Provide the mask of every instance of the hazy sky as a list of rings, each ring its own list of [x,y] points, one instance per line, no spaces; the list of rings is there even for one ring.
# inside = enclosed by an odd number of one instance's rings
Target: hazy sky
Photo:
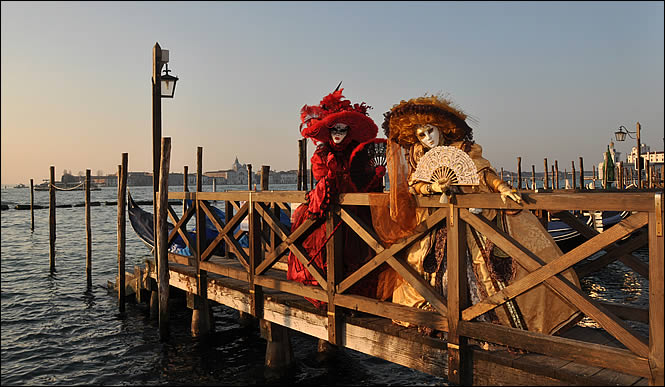
[[[664,104],[664,2],[201,2],[1,2],[1,184],[29,183],[31,177],[36,184],[49,177],[49,167],[54,164],[58,180],[64,170],[115,173],[123,152],[129,153],[129,171],[152,171],[152,119],[151,96],[152,48],[156,42],[170,51],[169,67],[179,79],[174,100],[162,99],[163,135],[172,138],[171,171],[182,172],[184,164],[196,172],[196,147],[203,146],[203,171],[229,169],[236,156],[256,170],[267,164],[274,170],[297,169],[299,110],[305,104],[316,104],[342,80],[345,96],[354,103],[364,101],[373,107],[370,114],[380,128],[384,113],[395,103],[427,93],[446,93],[473,119],[474,137],[496,169],[516,170],[516,156],[522,156],[522,170],[543,169],[543,158],[558,160],[561,171],[582,156],[587,170],[602,160],[603,151],[621,124],[634,131],[638,121],[642,124],[641,138],[655,150],[663,150]],[[625,154],[636,142],[630,138],[615,146]]]

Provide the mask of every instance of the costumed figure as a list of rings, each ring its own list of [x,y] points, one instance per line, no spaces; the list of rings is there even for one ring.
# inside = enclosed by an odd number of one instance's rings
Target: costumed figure
[[[306,219],[316,219],[322,222],[303,242],[303,246],[309,257],[308,264],[315,265],[325,278],[326,275],[326,242],[332,236],[326,234],[325,216],[331,204],[336,201],[340,193],[383,191],[384,166],[372,166],[365,150],[365,144],[376,140],[378,128],[366,111],[371,107],[364,103],[352,105],[350,101],[344,99],[339,85],[337,90],[323,98],[318,106],[304,106],[301,110],[301,125],[300,130],[303,137],[310,138],[317,147],[311,159],[312,171],[317,186],[307,193],[306,201],[295,210],[293,218],[292,231],[296,230]],[[332,231],[344,238],[344,272],[349,273],[360,267],[370,256],[369,247],[364,244],[356,234],[340,223]],[[309,285],[318,285],[318,282],[294,254],[289,253],[287,279],[296,281]],[[376,285],[376,278],[360,282],[349,290],[353,293],[374,297]],[[370,222],[369,208],[353,208],[356,214]],[[322,307],[326,304],[320,301],[306,298],[317,307]]]
[[[401,102],[384,114],[383,128],[388,138],[388,172],[390,180],[390,203],[372,203],[373,226],[385,245],[413,233],[416,225],[432,213],[434,209],[416,207],[412,195],[423,195],[484,192],[500,193],[503,201],[509,198],[520,204],[522,198],[498,176],[488,161],[482,157],[482,147],[473,141],[472,128],[466,123],[467,115],[441,96],[426,96]],[[502,305],[478,317],[477,321],[486,321],[536,332],[552,334],[577,321],[581,313],[552,291],[541,284]],[[470,301],[475,304],[529,273],[479,232],[467,225],[466,229],[467,247],[466,268]],[[536,217],[528,211],[513,211],[489,209],[468,209],[492,222],[547,263],[562,255],[561,250]],[[453,185],[450,179],[442,179],[432,182],[421,181],[413,176],[420,160],[428,151],[437,146],[450,146],[464,151],[472,160],[478,175],[478,184],[469,186]],[[406,261],[432,285],[443,297],[447,297],[446,246],[447,222],[442,222],[425,236],[405,250]],[[403,305],[434,310],[414,288],[397,276],[393,284],[392,301]],[[561,273],[579,288],[579,281],[573,270],[569,269]],[[399,324],[410,325],[404,322],[394,321]]]

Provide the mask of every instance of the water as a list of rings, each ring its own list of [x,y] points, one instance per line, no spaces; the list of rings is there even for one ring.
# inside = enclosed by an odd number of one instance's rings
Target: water
[[[99,201],[101,206],[91,207],[92,251],[92,288],[87,290],[85,268],[85,207],[56,208],[56,271],[52,276],[49,271],[49,242],[48,209],[35,209],[35,231],[31,232],[30,210],[13,210],[15,204],[30,204],[30,190],[2,187],[2,203],[11,207],[1,212],[1,385],[8,385],[155,385],[159,384],[222,385],[279,384],[311,385],[445,385],[447,380],[422,373],[348,349],[334,363],[320,364],[314,361],[318,339],[293,331],[291,341],[296,359],[296,369],[293,375],[279,381],[265,379],[263,373],[266,342],[260,338],[258,329],[239,326],[237,310],[214,305],[215,332],[209,340],[200,342],[190,336],[190,312],[182,299],[174,299],[170,324],[171,339],[166,343],[160,343],[157,322],[149,320],[149,312],[143,304],[127,303],[125,315],[119,315],[116,296],[107,292],[106,283],[117,275],[117,206],[103,203],[117,200],[117,188],[111,187],[91,192],[91,201]],[[126,267],[129,272],[152,256],[150,252],[126,221]],[[84,191],[57,191],[56,204],[78,204],[84,202]],[[129,187],[135,200],[152,200],[152,187]],[[34,204],[48,206],[48,191],[35,191]],[[246,186],[221,186],[217,189],[246,189]],[[273,189],[292,189],[296,187],[275,185]],[[169,191],[181,191],[183,187],[169,187]],[[212,191],[210,185],[203,191]]]

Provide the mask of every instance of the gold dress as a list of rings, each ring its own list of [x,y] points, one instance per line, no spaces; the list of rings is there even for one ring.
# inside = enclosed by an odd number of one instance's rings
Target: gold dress
[[[478,321],[488,321],[540,333],[553,334],[579,317],[581,313],[544,285],[540,284],[503,305],[479,317]],[[504,287],[526,276],[528,272],[503,252],[483,235],[467,225],[466,236],[470,254],[467,258],[467,271],[471,300],[474,304],[495,293]],[[480,215],[495,223],[518,242],[543,260],[545,265],[563,254],[547,231],[533,214],[527,210],[512,214],[493,209],[483,209]],[[447,293],[447,276],[443,267],[443,276],[437,283],[436,274],[425,270],[425,260],[429,254],[437,253],[440,258],[446,251],[433,251],[440,247],[441,232],[436,228],[406,250],[406,261],[445,297]],[[480,185],[461,188],[464,193],[485,192],[499,192],[508,186],[498,177],[488,161],[482,157],[482,149],[480,145],[464,141],[458,141],[448,145],[464,150],[471,157],[479,173]],[[428,309],[429,305],[426,301],[413,287],[403,280],[398,280],[392,295],[392,301],[403,305]],[[415,144],[409,149],[408,160],[410,167],[409,184],[416,192],[420,192],[420,186],[427,183],[412,180],[411,176],[420,158],[426,152],[421,144]],[[416,208],[417,224],[431,214],[434,209],[426,208]],[[561,273],[572,283],[579,287],[579,281],[572,268]],[[445,258],[438,261],[445,266]],[[395,321],[403,325],[410,325],[407,323]],[[447,227],[443,224],[439,229]]]

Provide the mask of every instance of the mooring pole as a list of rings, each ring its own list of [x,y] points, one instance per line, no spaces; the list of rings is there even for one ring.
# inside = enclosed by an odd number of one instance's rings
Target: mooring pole
[[[187,192],[189,191],[188,186],[188,166],[184,166],[183,179],[183,192]],[[186,202],[187,200],[185,197],[183,200],[183,208],[182,213],[184,217],[184,215],[187,208]],[[185,225],[182,226],[185,227]]]
[[[536,185],[535,169],[535,165],[532,165],[532,188],[535,192],[536,188],[537,190]]]
[[[575,189],[576,187],[576,183],[575,166],[574,161],[575,160],[571,161],[572,167],[571,172],[572,184],[572,188]]]
[[[558,160],[555,160],[554,168],[556,184],[556,189],[559,189],[560,185],[559,184],[559,173],[558,164]]]
[[[86,277],[87,287],[89,290],[92,286],[92,280],[91,276],[92,268],[92,251],[91,244],[92,246],[91,226],[90,203],[90,193],[91,173],[90,169],[86,169],[85,192],[85,210],[86,244]]]
[[[297,190],[304,190],[303,185],[303,168],[302,170],[303,164],[302,160],[303,158],[302,152],[303,150],[302,143],[303,139],[299,139],[298,142],[298,164],[297,185]]]
[[[160,150],[161,134],[162,130],[161,113],[161,69],[163,65],[162,58],[162,51],[159,44],[155,43],[153,50],[153,57],[152,96],[152,134],[153,156],[153,225],[157,224],[157,208],[156,197],[159,190],[160,164],[161,157]],[[157,243],[157,227],[155,226],[153,236],[154,245],[153,252],[154,259],[157,271],[159,271],[158,266],[157,251],[156,247]]]
[[[548,165],[547,158],[544,158],[544,176],[543,187],[544,189],[548,189],[549,188],[549,184],[548,179],[549,181],[548,172]]]
[[[30,200],[31,220],[31,231],[34,231],[34,190],[33,179],[30,179]]]
[[[164,341],[168,339],[169,333],[169,313],[168,309],[169,289],[169,271],[167,242],[168,236],[167,217],[168,195],[168,180],[170,159],[171,141],[171,137],[163,137],[161,144],[160,174],[158,195],[159,197],[157,223],[157,230],[158,237],[156,241],[156,248],[158,260],[158,281],[159,303],[159,325],[160,341]],[[198,232],[201,232],[199,227]]]
[[[579,163],[580,173],[579,171],[580,185],[581,189],[585,189],[584,170],[583,161],[583,157],[580,156],[579,159]]]
[[[126,222],[125,216],[126,196],[127,175],[128,153],[122,153],[121,165],[119,167],[117,213],[117,219],[118,223],[117,227],[118,243],[117,249],[118,255],[118,272],[119,277],[118,284],[118,300],[119,310],[122,314],[125,310],[125,250],[126,244],[125,240]]]
[[[251,164],[247,164],[248,178],[248,190],[251,191],[252,189],[252,166]]]
[[[50,165],[50,174],[49,197],[49,247],[50,245],[49,254],[49,258],[50,272],[54,274],[55,268],[55,251],[56,229],[56,209],[55,186],[55,167]]]
[[[518,185],[518,189],[522,189],[522,185],[521,166],[521,157],[517,157],[517,173]]]
[[[206,233],[199,230],[206,230],[206,222],[201,200],[197,196],[196,205],[196,242],[195,267],[197,274],[197,292],[192,307],[191,334],[194,337],[207,336],[210,332],[211,325],[207,293],[207,271],[201,270],[202,254],[207,249]],[[196,190],[197,194],[203,192],[202,183],[203,176],[202,173],[203,147],[197,147],[197,157]]]

